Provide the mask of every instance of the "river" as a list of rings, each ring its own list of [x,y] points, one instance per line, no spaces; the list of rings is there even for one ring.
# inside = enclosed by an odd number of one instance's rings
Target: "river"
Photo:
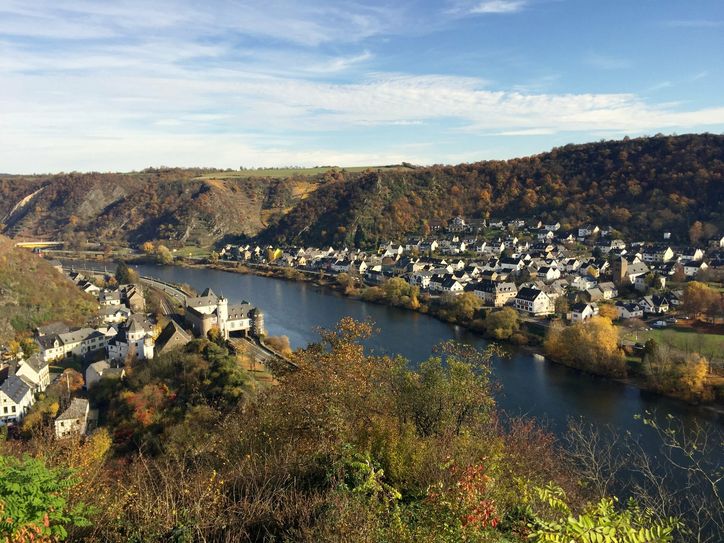
[[[249,274],[245,275],[209,269],[141,265],[135,267],[141,274],[176,283],[186,283],[200,291],[208,287],[229,298],[232,303],[247,300],[263,310],[269,335],[288,335],[293,348],[302,347],[319,339],[316,331],[319,327],[330,328],[343,317],[350,316],[359,320],[371,319],[380,331],[367,344],[376,353],[400,354],[416,364],[428,357],[435,345],[445,340],[454,339],[483,348],[488,343],[485,339],[460,327],[441,322],[433,317],[401,309],[354,300],[308,283],[288,281]],[[497,395],[498,405],[509,414],[533,416],[545,424],[556,434],[563,432],[570,417],[579,417],[598,425],[610,425],[621,430],[630,431],[645,441],[651,437],[633,416],[654,410],[659,416],[670,414],[685,422],[697,420],[706,425],[720,426],[722,420],[716,413],[638,389],[622,383],[595,376],[536,358],[527,351],[512,349],[509,357],[495,360],[493,366],[494,378],[500,386]]]

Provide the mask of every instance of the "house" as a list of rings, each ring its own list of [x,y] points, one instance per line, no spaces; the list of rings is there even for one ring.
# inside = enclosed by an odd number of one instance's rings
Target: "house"
[[[146,306],[145,297],[141,289],[136,285],[123,285],[121,288],[122,296],[125,303],[130,310],[135,313],[144,312]]]
[[[31,385],[18,376],[9,374],[7,366],[0,374],[5,373],[6,377],[0,386],[0,425],[20,422],[34,402],[34,398]]]
[[[538,278],[546,282],[551,282],[555,280],[560,278],[561,274],[559,269],[554,267],[544,266],[539,268],[537,274]]]
[[[453,276],[446,276],[440,285],[440,291],[447,292],[455,294],[461,294],[464,290],[463,284],[459,281]]]
[[[501,270],[510,272],[511,271],[517,271],[521,270],[525,267],[525,263],[521,258],[506,257],[500,260],[500,266]]]
[[[183,346],[190,342],[193,338],[179,326],[176,322],[172,320],[166,326],[156,340],[155,345],[155,353],[159,355],[172,350]]]
[[[668,262],[674,258],[674,251],[669,245],[649,245],[644,248],[642,252],[642,260],[647,263],[664,262]]]
[[[597,225],[587,225],[578,228],[578,238],[585,238],[599,233],[601,231]]]
[[[514,307],[518,310],[533,316],[546,316],[554,313],[554,304],[546,294],[542,291],[528,287],[524,287],[518,291],[514,301]]]
[[[99,311],[99,315],[105,323],[112,324],[118,324],[126,321],[131,315],[131,310],[127,307],[119,305],[117,306],[108,306],[102,307]]]
[[[582,322],[598,314],[598,308],[596,304],[584,303],[575,303],[571,308],[570,312],[568,313],[568,317],[571,322]]]
[[[561,227],[560,222],[555,222],[557,223],[545,224],[543,228],[548,231],[553,232],[558,231]]]
[[[709,267],[707,263],[701,260],[692,260],[687,262],[683,264],[684,274],[688,277],[695,277],[699,272],[704,271]]]
[[[20,362],[15,371],[15,375],[21,378],[30,385],[33,393],[43,392],[50,383],[50,379],[49,366],[48,362],[44,360],[41,354],[36,353],[28,358]]]
[[[109,341],[107,345],[109,359],[115,361],[120,361],[124,360],[129,356],[134,356],[140,360],[146,360],[154,358],[154,351],[153,326],[145,315],[139,314],[134,314],[126,322],[116,336]]]
[[[494,307],[502,307],[517,295],[517,288],[514,282],[498,282],[490,280],[484,280],[469,286],[468,290],[472,291],[475,295],[482,299],[486,305],[490,305]]]
[[[122,302],[121,297],[121,292],[118,290],[102,289],[98,294],[100,304],[102,307],[109,306],[120,306]]]
[[[704,257],[704,252],[701,248],[687,247],[679,250],[679,260],[684,262],[689,261],[701,261]]]
[[[623,319],[642,318],[644,313],[643,309],[640,305],[633,303],[619,301],[615,304],[618,314],[618,318]]]
[[[89,411],[89,403],[87,399],[73,398],[70,405],[55,421],[55,434],[58,439],[69,437],[75,434],[80,435],[84,435],[86,431]]]
[[[108,339],[107,335],[100,331],[92,328],[81,328],[72,331],[51,335],[39,336],[36,340],[40,347],[40,352],[44,361],[52,361],[61,359],[70,356],[83,356],[89,353],[100,350],[105,349],[107,345]]]
[[[598,287],[603,294],[603,299],[608,300],[612,299],[618,296],[618,290],[613,282],[603,282],[599,283]]]
[[[88,389],[103,378],[107,378],[111,377],[116,378],[123,378],[125,375],[125,369],[118,367],[111,367],[108,361],[100,361],[90,364],[85,373],[85,385]]]
[[[639,304],[643,309],[645,313],[654,314],[662,314],[669,311],[669,305],[668,301],[665,297],[658,295],[644,296],[639,303]]]

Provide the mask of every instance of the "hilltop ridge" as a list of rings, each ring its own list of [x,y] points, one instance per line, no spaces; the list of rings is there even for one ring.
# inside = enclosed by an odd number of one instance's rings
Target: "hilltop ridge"
[[[360,242],[372,244],[428,229],[433,224],[460,214],[472,218],[497,217],[530,217],[560,221],[566,229],[590,222],[609,225],[623,233],[659,237],[662,231],[671,231],[675,239],[684,240],[690,224],[698,220],[721,232],[724,226],[724,135],[696,134],[679,136],[660,136],[563,146],[531,157],[445,166],[413,167],[409,165],[343,169],[334,168],[231,171],[167,168],[128,173],[79,173],[25,176],[0,176],[0,232],[15,238],[54,239],[77,245],[89,240],[100,244],[137,245],[149,240],[161,240],[170,245],[209,245],[239,239],[281,243],[353,245]]]

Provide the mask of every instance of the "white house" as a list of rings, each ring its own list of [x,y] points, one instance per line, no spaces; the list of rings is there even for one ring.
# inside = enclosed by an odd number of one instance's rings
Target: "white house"
[[[622,319],[642,318],[644,313],[643,309],[640,305],[633,303],[628,303],[621,301],[615,303],[615,306],[618,313],[618,317]]]
[[[596,304],[582,303],[575,303],[571,308],[571,310],[568,315],[570,322],[582,322],[598,314],[598,308]]]
[[[14,374],[21,378],[30,385],[33,393],[44,391],[50,383],[49,365],[38,352],[27,359],[20,362]]]
[[[34,398],[31,386],[22,379],[16,375],[8,375],[0,386],[0,425],[4,424],[20,422],[31,406],[34,402]]]
[[[110,360],[120,361],[125,359],[130,355],[135,355],[137,359],[142,360],[152,359],[154,355],[154,349],[153,328],[151,324],[145,316],[140,314],[134,314],[126,323],[116,336],[107,343],[108,356]]]
[[[89,411],[89,403],[87,399],[73,398],[70,405],[55,421],[55,431],[56,437],[60,439],[68,437],[75,434],[81,435],[85,434],[87,426],[87,422]]]
[[[554,304],[546,294],[542,291],[528,287],[525,287],[519,290],[514,300],[514,305],[517,310],[535,316],[546,316],[554,313]]]

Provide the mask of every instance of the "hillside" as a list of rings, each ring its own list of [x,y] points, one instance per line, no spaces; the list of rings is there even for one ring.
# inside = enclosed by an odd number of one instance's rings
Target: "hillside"
[[[82,323],[91,313],[98,303],[92,297],[83,293],[45,260],[27,250],[15,248],[10,240],[0,235],[0,344],[12,339],[18,332],[27,332],[33,327],[49,322],[61,320],[70,323]]]
[[[370,172],[330,183],[299,204],[278,223],[262,233],[262,240],[319,244],[372,244],[424,229],[426,225],[460,214],[471,218],[494,217],[536,217],[558,221],[566,228],[589,222],[612,226],[624,234],[660,238],[662,231],[671,231],[676,239],[685,240],[690,224],[697,220],[707,223],[709,232],[722,231],[724,224],[724,135],[663,136],[567,146],[527,158],[415,169],[410,171]]]
[[[536,217],[560,221],[567,228],[591,221],[612,226],[627,235],[660,237],[662,231],[672,231],[675,239],[684,240],[691,222],[703,221],[709,234],[724,227],[724,136],[706,134],[645,138],[566,146],[535,156],[504,161],[487,161],[454,166],[412,167],[408,166],[340,169],[327,168],[232,171],[192,169],[153,169],[130,173],[79,173],[27,176],[0,175],[0,232],[15,238],[63,240],[76,247],[87,241],[105,244],[138,245],[147,240],[162,240],[171,246],[211,244],[241,238],[290,243],[368,245],[414,232],[460,213],[468,217]]]
[[[199,170],[164,169],[124,174],[76,173],[41,176],[3,176],[0,180],[0,231],[15,238],[36,238],[82,242],[137,244],[149,240],[161,239],[183,243],[207,245],[228,235],[255,235],[276,214],[281,213],[315,190],[320,182],[335,173],[325,173],[313,178],[307,177],[267,178],[232,175],[225,172],[201,174]]]

